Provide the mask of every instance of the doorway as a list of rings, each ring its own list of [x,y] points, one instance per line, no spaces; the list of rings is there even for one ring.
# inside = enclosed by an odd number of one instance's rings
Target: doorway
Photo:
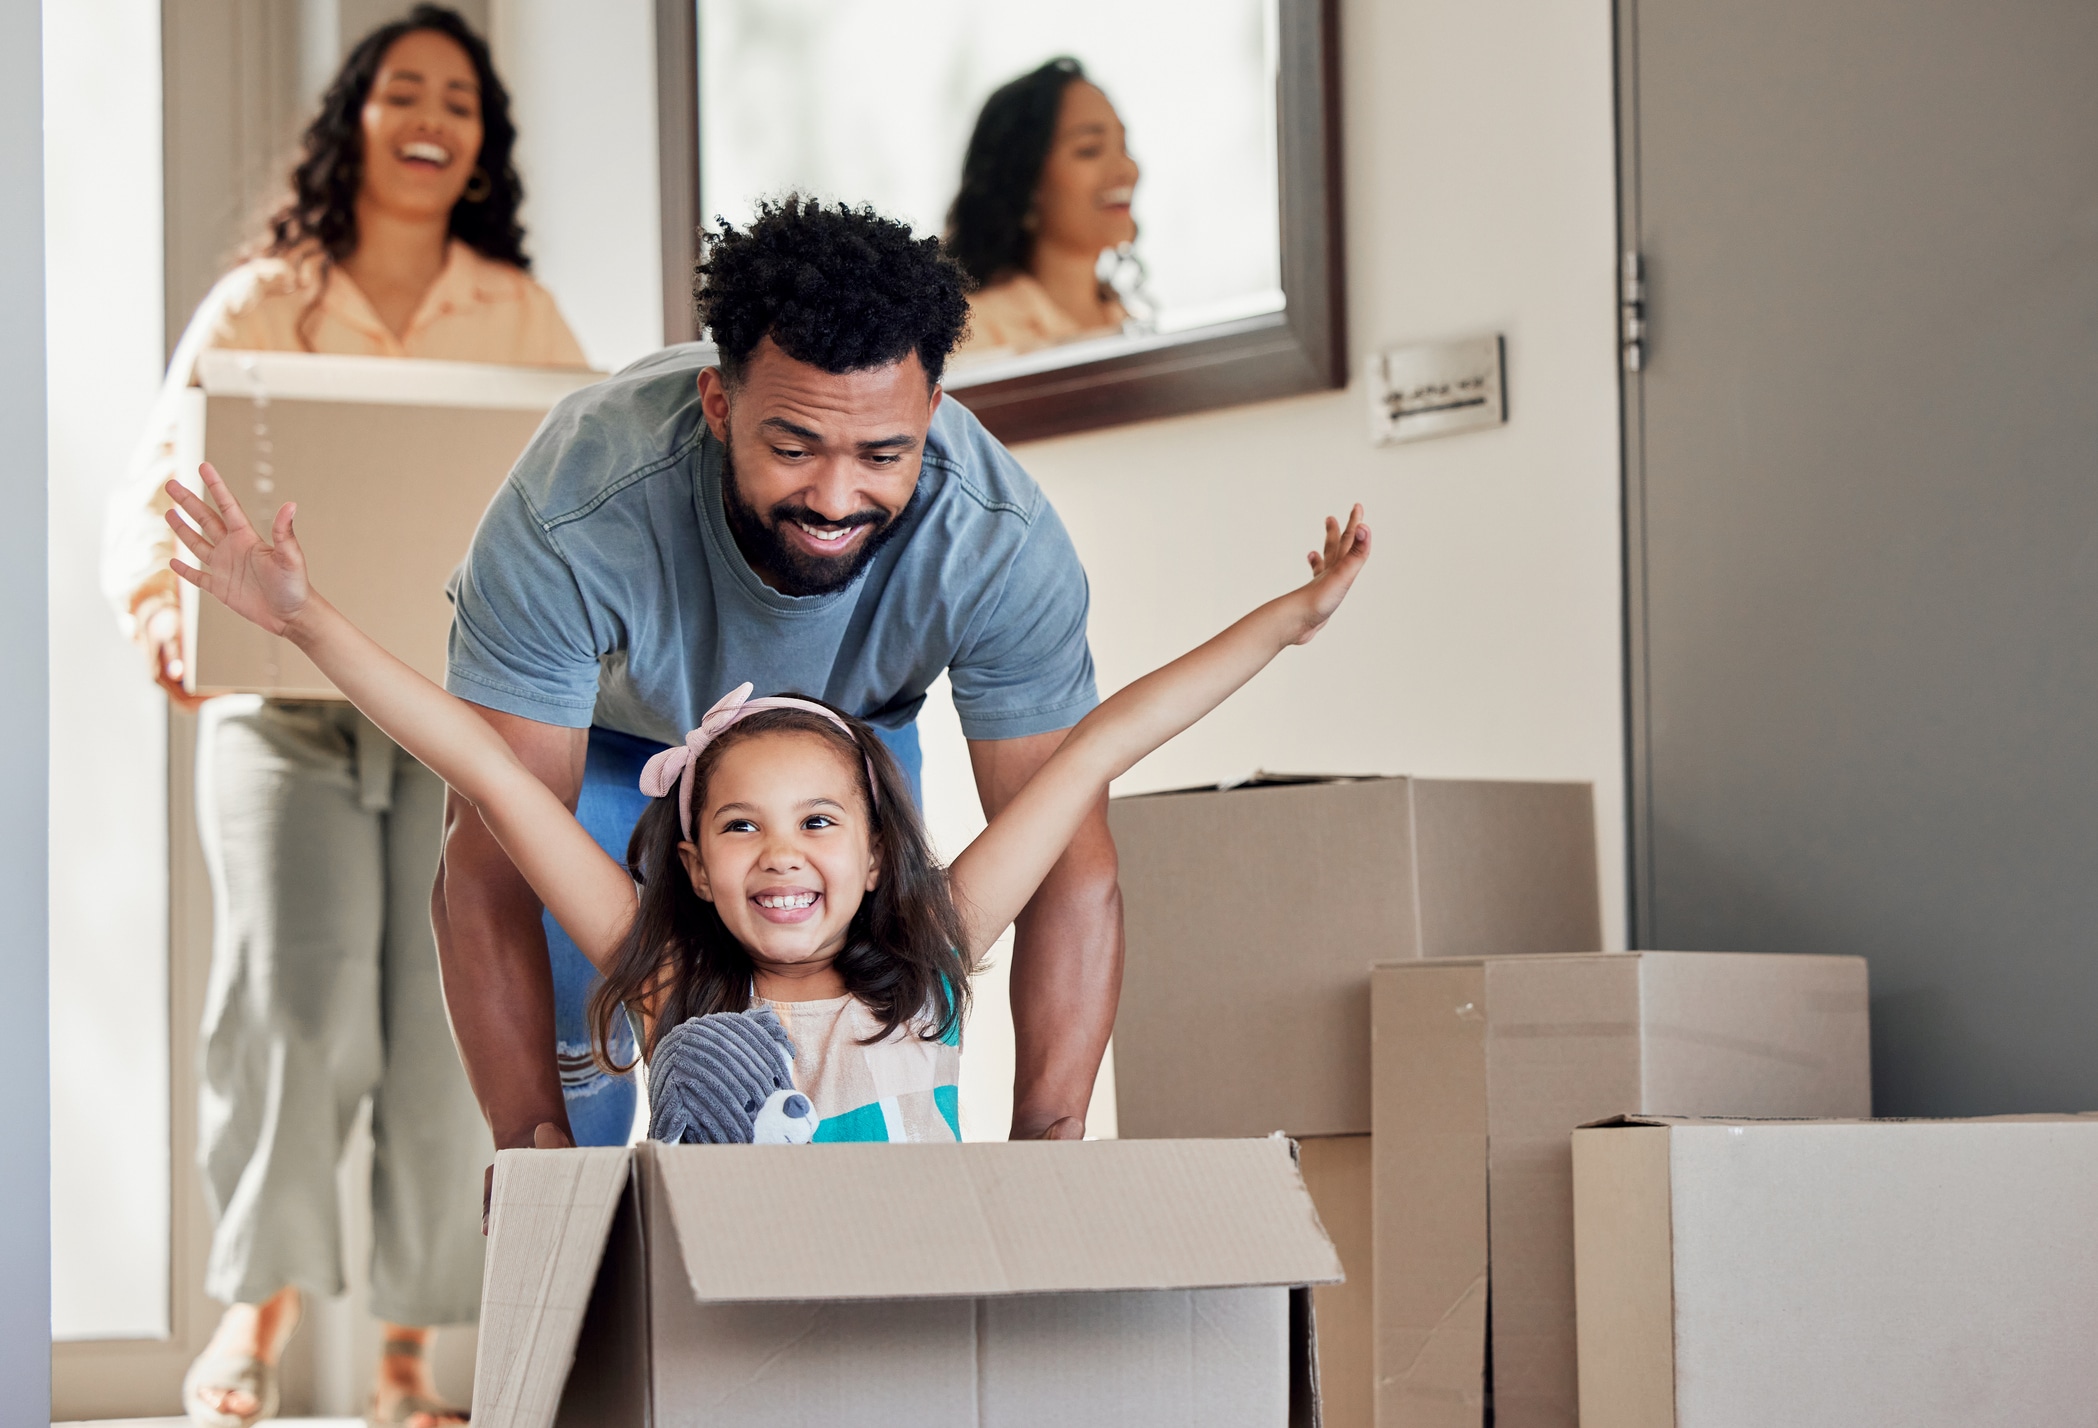
[[[1619,0],[1622,232],[1644,331],[1625,378],[1628,643],[1634,946],[1865,955],[1871,960],[1877,1113],[1943,1116],[2098,1106],[2098,1048],[2088,1032],[2098,969],[2098,387],[2098,10],[2079,0]]]

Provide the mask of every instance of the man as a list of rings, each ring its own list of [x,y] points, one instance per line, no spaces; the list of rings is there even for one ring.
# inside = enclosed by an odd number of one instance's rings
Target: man
[[[762,692],[818,694],[874,723],[917,783],[916,713],[931,682],[948,671],[986,815],[1004,806],[1095,701],[1084,572],[1053,509],[1011,455],[938,386],[967,320],[963,277],[935,244],[872,212],[791,199],[765,206],[747,230],[710,234],[700,269],[698,314],[719,350],[719,367],[704,367],[697,347],[670,348],[567,400],[552,413],[489,510],[456,579],[448,688],[473,704],[617,857],[643,802],[633,783],[648,753],[683,736],[723,692],[748,679]],[[632,1092],[586,1068],[582,1012],[588,972],[468,805],[452,797],[433,907],[448,1006],[465,1062],[499,1148],[626,1141]],[[1113,1017],[1123,949],[1115,854],[1102,803],[1018,923],[1011,989],[1018,1048],[1013,1137],[1077,1137]]]

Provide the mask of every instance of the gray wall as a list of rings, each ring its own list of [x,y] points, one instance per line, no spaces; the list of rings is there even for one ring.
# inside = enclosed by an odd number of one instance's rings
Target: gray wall
[[[2098,456],[2098,9],[2081,0],[1636,0],[1636,49],[1625,76],[1638,105],[1629,229],[1649,262],[1651,343],[1629,423],[1638,941],[1645,946],[1865,954],[1872,966],[1876,1110],[1885,1115],[1953,1115],[2098,1109]]]
[[[0,1426],[48,1424],[50,1291],[49,1268],[49,1072],[47,970],[47,827],[48,669],[46,627],[46,419],[45,415],[41,35],[39,0],[0,0],[0,430],[6,440],[5,522],[0,527],[0,663],[8,669],[7,698],[0,705],[0,961],[10,1014],[8,1086],[0,1107],[0,1322]]]

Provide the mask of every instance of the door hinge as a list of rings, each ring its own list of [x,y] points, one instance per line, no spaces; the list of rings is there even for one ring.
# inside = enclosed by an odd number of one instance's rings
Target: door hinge
[[[1622,253],[1620,283],[1620,336],[1623,367],[1629,374],[1643,371],[1645,357],[1646,321],[1642,255],[1634,250]]]

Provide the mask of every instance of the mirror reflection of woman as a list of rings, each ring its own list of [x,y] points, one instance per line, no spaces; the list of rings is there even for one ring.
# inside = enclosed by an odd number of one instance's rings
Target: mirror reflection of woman
[[[1132,205],[1140,169],[1128,152],[1123,124],[1105,93],[1087,79],[1078,60],[1061,56],[1002,86],[984,103],[965,155],[961,185],[949,215],[946,245],[979,287],[970,300],[971,326],[964,353],[1015,352],[1122,331],[1130,316],[1117,292],[1099,277],[1102,254],[1126,249],[1137,237]]]
[[[372,1303],[384,1341],[370,1421],[428,1427],[465,1420],[436,1400],[426,1357],[432,1327],[476,1318],[481,1277],[480,1185],[493,1145],[454,1048],[439,984],[429,902],[441,841],[443,784],[344,704],[228,696],[204,702],[199,721],[196,804],[215,905],[213,962],[202,1031],[199,1158],[217,1220],[205,1288],[230,1307],[184,1383],[184,1409],[195,1424],[241,1428],[276,1412],[278,1363],[308,1294],[343,1291],[335,1167],[360,1102],[370,1098],[374,1138]],[[174,355],[152,430],[113,510],[103,583],[170,699],[188,708],[179,608],[165,562],[173,547],[161,485],[174,471],[179,402],[206,347],[581,367],[585,359],[549,294],[527,275],[508,101],[483,42],[454,12],[426,4],[368,37],[349,54],[305,136],[291,191],[252,257],[224,277],[200,306]]]

